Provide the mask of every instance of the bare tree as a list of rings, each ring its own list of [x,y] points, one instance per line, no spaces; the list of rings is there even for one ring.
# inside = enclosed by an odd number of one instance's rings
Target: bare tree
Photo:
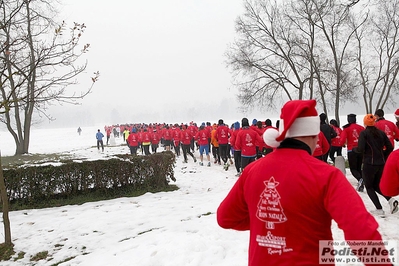
[[[11,235],[11,224],[9,218],[9,202],[3,171],[1,160],[1,151],[0,153],[0,197],[2,204],[2,214],[4,230],[4,245],[7,247],[12,249],[13,247]],[[7,3],[0,1],[0,29],[2,30],[7,27],[8,27],[11,21],[18,13],[21,9],[23,5],[16,4],[7,16],[5,12]],[[8,112],[10,108],[13,104],[10,100],[10,96],[6,96],[0,104],[0,113],[4,113]],[[7,50],[9,39],[6,39],[4,45],[1,49],[0,54],[4,55],[8,55],[11,53]],[[5,68],[4,57],[1,57],[0,66],[1,70],[0,74],[4,73]],[[3,75],[0,75],[0,88],[3,88],[3,82],[4,80]]]
[[[318,45],[321,49],[319,49],[318,54],[322,59],[322,65],[315,64],[317,79],[320,85],[318,98],[321,102],[325,113],[328,114],[328,110],[334,110],[335,119],[339,122],[340,111],[342,103],[349,101],[355,101],[356,85],[356,81],[353,77],[353,73],[355,68],[355,62],[353,54],[355,53],[354,44],[354,33],[358,25],[354,25],[354,29],[349,26],[349,21],[354,11],[353,11],[356,1],[324,1],[312,0],[316,11],[317,17],[315,24],[319,32]],[[330,98],[331,102],[327,103]]]
[[[234,84],[239,90],[239,99],[244,106],[260,105],[269,109],[273,108],[282,100],[316,98],[327,115],[332,109],[338,122],[342,105],[347,102],[357,102],[359,87],[364,89],[366,107],[373,101],[381,108],[397,90],[398,61],[397,56],[397,2],[375,0],[379,9],[371,15],[366,11],[373,8],[373,3],[354,0],[289,0],[275,1],[247,0],[244,13],[236,22],[238,37],[227,53],[227,64],[232,70],[234,77]],[[373,63],[364,60],[370,47],[379,52]],[[371,74],[383,73],[379,77],[371,78]],[[372,79],[379,83],[374,86],[369,86]],[[376,45],[376,35],[381,42]],[[382,67],[386,70],[377,70]],[[366,29],[370,30],[364,35]],[[377,62],[381,67],[376,67]],[[359,63],[362,58],[361,67]]]
[[[57,15],[56,10],[52,8],[51,2],[36,0],[27,0],[21,1],[15,0],[1,10],[4,14],[2,21],[9,17],[16,6],[22,6],[17,14],[10,19],[1,30],[0,34],[6,41],[2,46],[3,55],[2,60],[3,66],[0,79],[2,97],[3,117],[2,121],[13,137],[16,144],[16,154],[29,153],[30,131],[34,113],[52,119],[46,112],[49,104],[53,102],[59,102],[75,104],[90,92],[94,83],[98,78],[99,73],[94,73],[92,80],[92,86],[79,94],[67,94],[67,87],[77,83],[76,78],[86,70],[87,62],[81,62],[81,57],[89,50],[90,44],[80,46],[80,40],[86,28],[85,24],[75,23],[68,29],[66,23],[57,24],[50,15]]]
[[[244,15],[238,18],[236,24],[236,29],[239,37],[231,47],[227,53],[227,63],[232,69],[235,80],[235,84],[239,90],[239,98],[243,105],[251,108],[257,103],[269,109],[273,109],[282,100],[298,98],[303,99],[309,95],[309,90],[307,93],[305,85],[310,76],[309,67],[304,67],[304,63],[300,55],[303,51],[301,44],[306,41],[298,41],[299,36],[295,33],[297,29],[294,22],[286,17],[285,12],[277,1],[246,1]]]
[[[399,66],[399,0],[386,1],[376,0],[370,11],[370,20],[360,28],[356,29],[356,36],[358,51],[356,58],[357,60],[357,75],[362,93],[364,105],[367,113],[372,113],[377,109],[383,109],[388,104],[397,104],[392,96],[397,95],[399,86],[398,80]]]
[[[58,25],[50,18],[46,16],[48,10],[52,10],[50,2],[31,0],[16,0],[4,1],[0,0],[0,90],[1,94],[0,107],[0,121],[4,123],[14,138],[16,145],[16,154],[28,153],[30,129],[34,112],[47,116],[46,111],[47,105],[54,101],[76,104],[78,100],[89,94],[100,73],[96,72],[92,78],[92,86],[79,95],[74,94],[66,95],[66,89],[69,85],[76,84],[75,78],[86,69],[87,64],[75,65],[81,56],[88,51],[89,45],[85,45],[77,52],[79,41],[86,27],[84,24],[74,23],[67,36],[65,21]],[[12,247],[7,190],[3,174],[0,155],[0,194],[2,207],[5,241],[5,245]]]
[[[9,206],[8,199],[5,182],[3,174],[3,170],[1,166],[1,151],[0,153],[0,193],[2,205],[2,212],[4,228],[5,245],[10,246],[12,246],[11,233],[11,229],[9,217]]]

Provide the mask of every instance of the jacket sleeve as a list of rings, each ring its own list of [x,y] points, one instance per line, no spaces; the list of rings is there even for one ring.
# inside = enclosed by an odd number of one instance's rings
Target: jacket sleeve
[[[366,240],[382,241],[382,237],[378,231],[378,224],[374,217],[368,212],[362,200],[355,190],[343,174],[335,169],[332,173],[329,179],[324,198],[324,204],[327,211],[336,222],[338,226],[343,232],[346,240]],[[357,223],[353,221],[362,221]]]
[[[233,148],[236,148],[235,143],[236,137],[236,133],[232,133],[230,139],[230,143]]]
[[[337,133],[333,127],[331,125],[330,128],[330,136],[332,140],[334,138],[337,137]]]
[[[321,134],[319,135],[320,138],[320,135],[321,135],[322,141],[322,153],[323,155],[327,153],[328,153],[329,149],[330,149],[330,145],[327,140],[325,136],[323,135],[325,134]]]
[[[346,131],[344,130],[342,130],[340,135],[339,146],[343,147],[346,143]]]
[[[241,133],[240,135],[241,132],[238,132],[236,136],[235,143],[235,148],[236,146],[237,150],[241,150],[241,144],[240,137]]]
[[[361,131],[358,140],[358,146],[353,149],[353,151],[357,153],[362,153],[362,155],[365,151],[366,142],[365,138],[364,131]]]
[[[220,227],[227,229],[244,230],[249,230],[250,226],[249,211],[247,205],[245,201],[243,188],[245,183],[246,176],[244,171],[226,197],[221,203],[217,210],[217,221]]]
[[[382,193],[387,196],[394,196],[399,195],[399,150],[396,150],[390,154],[386,162],[381,179],[380,184],[380,188]]]
[[[386,134],[383,134],[384,140],[385,151],[384,152],[385,158],[387,158],[391,152],[392,152],[394,148],[392,144]]]
[[[263,133],[259,134],[256,134],[256,146],[259,147],[264,147],[265,143],[263,139]]]

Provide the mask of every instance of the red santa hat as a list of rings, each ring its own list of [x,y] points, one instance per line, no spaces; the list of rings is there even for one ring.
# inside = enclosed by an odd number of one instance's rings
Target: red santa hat
[[[394,114],[395,117],[398,118],[399,118],[399,109],[397,109]]]
[[[273,128],[270,128],[266,130],[263,136],[265,143],[269,146],[274,147],[278,147],[281,141],[287,138],[299,137],[304,136],[313,136],[317,135],[320,131],[320,119],[317,113],[316,108],[316,100],[293,100],[286,103],[281,110],[279,131]]]

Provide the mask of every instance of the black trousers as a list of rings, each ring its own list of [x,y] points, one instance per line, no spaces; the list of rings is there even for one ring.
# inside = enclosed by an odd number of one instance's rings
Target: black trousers
[[[220,157],[219,147],[216,147],[212,145],[212,153],[215,160],[216,161],[219,163],[221,162]]]
[[[243,171],[244,169],[244,168],[252,162],[254,162],[256,158],[256,156],[252,157],[245,157],[241,156],[241,167]]]
[[[335,154],[336,152],[337,156],[342,156],[342,147],[340,146],[331,146],[330,148],[329,155],[330,159],[335,163]]]
[[[97,140],[97,147],[99,151],[101,145],[102,151],[104,151],[104,147],[103,140]]]
[[[133,155],[137,155],[137,152],[138,146],[129,146],[131,154]]]
[[[150,155],[151,154],[149,150],[150,149],[150,145],[142,145],[142,149],[144,150],[144,154],[146,155]]]
[[[228,144],[219,144],[219,151],[220,157],[224,163],[227,163],[228,157],[228,152],[229,152],[228,148]]]
[[[241,151],[237,150],[235,150],[234,153],[234,161],[235,167],[238,173],[241,171]]]
[[[156,153],[157,152],[158,144],[151,144],[151,149],[153,153]]]
[[[362,154],[351,151],[348,151],[348,161],[350,170],[353,176],[359,181],[362,177],[362,166],[363,156]]]
[[[184,160],[187,161],[187,154],[191,156],[194,159],[195,158],[192,152],[191,151],[191,145],[189,144],[182,144],[182,148]]]
[[[376,165],[364,164],[363,167],[362,175],[365,187],[366,187],[367,193],[369,197],[377,209],[382,209],[377,193],[381,195],[388,201],[391,197],[390,197],[383,195],[379,187],[380,182],[384,166],[385,165]]]

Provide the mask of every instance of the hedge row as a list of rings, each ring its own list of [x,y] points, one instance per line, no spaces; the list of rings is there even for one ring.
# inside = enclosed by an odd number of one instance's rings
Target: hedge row
[[[115,158],[104,160],[78,162],[74,161],[65,162],[58,166],[49,165],[45,166],[33,166],[21,168],[4,170],[4,175],[10,202],[17,201],[34,202],[52,198],[56,196],[64,196],[68,197],[92,192],[92,191],[117,189],[127,187],[131,190],[149,191],[155,189],[162,189],[168,186],[170,180],[176,181],[174,174],[175,155],[171,152],[163,152],[145,156],[120,155]]]

